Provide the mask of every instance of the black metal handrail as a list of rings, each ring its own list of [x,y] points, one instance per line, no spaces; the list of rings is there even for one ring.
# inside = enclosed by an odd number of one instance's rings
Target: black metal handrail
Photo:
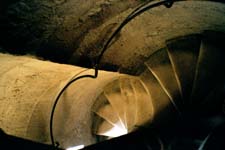
[[[55,142],[53,131],[53,125],[54,113],[59,100],[64,91],[68,88],[67,87],[78,80],[79,80],[83,78],[90,78],[94,79],[98,77],[98,71],[99,65],[104,54],[107,49],[116,35],[121,31],[124,26],[130,22],[130,21],[144,12],[148,10],[159,6],[164,5],[168,8],[170,8],[173,4],[176,1],[180,1],[178,0],[163,0],[155,2],[156,1],[149,0],[139,6],[130,13],[121,23],[116,29],[105,43],[102,49],[100,54],[97,58],[94,66],[93,67],[95,73],[93,74],[95,75],[83,75],[76,77],[68,82],[61,90],[57,96],[54,102],[51,113],[50,120],[50,135],[52,146],[54,146],[57,150],[59,146],[59,142]]]

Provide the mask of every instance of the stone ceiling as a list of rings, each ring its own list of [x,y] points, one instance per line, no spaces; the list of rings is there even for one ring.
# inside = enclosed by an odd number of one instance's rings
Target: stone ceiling
[[[20,54],[33,54],[42,58],[62,63],[66,63],[83,66],[91,66],[91,59],[98,55],[104,43],[119,24],[131,11],[131,10],[142,2],[139,0],[54,0],[49,1],[41,0],[14,0],[6,1],[0,1],[0,31],[1,35],[0,40],[0,44],[3,49],[11,53]],[[114,70],[120,70],[121,72],[136,73],[140,65],[155,51],[165,46],[165,41],[180,36],[196,33],[200,33],[204,30],[213,30],[225,32],[225,5],[219,2],[201,1],[187,1],[185,2],[178,2],[174,4],[172,8],[166,8],[163,6],[158,7],[144,13],[133,20],[127,25],[115,39],[105,54],[102,61],[103,69]]]

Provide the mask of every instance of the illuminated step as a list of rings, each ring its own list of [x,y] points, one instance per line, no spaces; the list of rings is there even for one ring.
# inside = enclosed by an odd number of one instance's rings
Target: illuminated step
[[[136,97],[136,110],[137,110],[135,126],[139,127],[140,126],[145,125],[143,124],[150,123],[153,119],[153,114],[154,112],[153,107],[152,100],[149,94],[147,89],[144,85],[141,80],[137,79],[133,79],[132,81],[132,85],[134,89]]]
[[[108,101],[114,110],[114,114],[113,115],[117,116],[121,123],[124,129],[126,129],[126,116],[125,111],[126,107],[125,109],[126,104],[124,98],[121,93],[120,85],[119,80],[116,80],[114,81],[105,87],[104,92],[104,94],[108,100]]]
[[[101,135],[109,137],[117,137],[122,135],[127,134],[127,130],[123,128],[117,127],[120,125],[116,125],[114,126],[105,121],[104,121],[99,125],[98,130],[96,134],[99,135]]]
[[[179,112],[179,111],[176,105],[169,97],[159,83],[152,73],[151,71],[146,68],[146,69],[140,76],[141,79],[144,83],[150,94],[152,103],[154,110],[154,121],[164,120],[165,119],[165,121],[170,118],[166,118],[168,114],[172,114],[175,110]],[[155,120],[156,119],[158,120]]]
[[[170,62],[167,52],[165,49],[161,49],[150,56],[147,62],[145,62],[145,63],[147,67],[152,73],[162,87],[163,89],[169,97],[173,102],[175,104],[176,102],[176,105],[181,106],[182,102],[181,97],[181,90],[179,86],[176,78],[175,73]]]
[[[121,93],[124,98],[125,104],[125,112],[126,122],[126,126],[128,130],[129,131],[133,130],[133,127],[135,123],[137,115],[137,100],[134,89],[131,84],[131,79],[129,78],[122,78],[124,79],[120,80]]]
[[[113,126],[118,126],[119,128],[123,128],[124,130],[124,126],[123,124],[117,115],[113,108],[110,104],[108,104],[102,107],[96,112],[95,113],[100,116],[100,117],[104,119]]]

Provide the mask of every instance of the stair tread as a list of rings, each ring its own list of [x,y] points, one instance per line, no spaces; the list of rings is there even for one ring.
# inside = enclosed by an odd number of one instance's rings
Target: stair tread
[[[149,92],[151,97],[152,103],[154,109],[154,122],[160,120],[160,121],[164,119],[165,119],[166,122],[166,118],[165,118],[169,113],[173,112],[178,109],[177,106],[173,106],[175,105],[168,96],[159,84],[157,80],[154,76],[150,70],[147,69],[140,75],[140,79],[143,81],[147,88]],[[156,117],[157,119],[156,121],[155,119]]]
[[[127,130],[122,128],[120,128],[117,126],[113,126],[107,122],[105,121],[103,121],[99,126],[97,133],[95,134],[100,135],[111,137],[117,137],[122,135],[127,134]]]
[[[171,61],[171,63],[177,76],[178,81],[181,89],[182,91],[182,95],[185,101],[189,99],[191,93],[195,72],[195,70],[197,62],[200,44],[200,37],[197,35],[189,35],[191,36],[186,36],[182,38],[176,39],[167,42],[168,53]]]
[[[114,115],[117,115],[124,127],[125,129],[126,127],[126,118],[125,111],[126,107],[125,109],[126,104],[123,96],[121,93],[120,84],[120,80],[115,80],[115,81],[111,83],[104,88],[104,93],[107,98],[109,102],[113,108],[115,112]]]
[[[112,106],[110,104],[106,104],[108,105],[105,105],[100,108],[95,113],[99,116],[104,119],[109,123],[114,126],[117,126],[121,128],[124,128],[124,126],[119,118],[116,113]]]
[[[136,104],[137,106],[136,96],[133,88],[131,84],[130,78],[125,78],[120,81],[121,93],[124,96],[124,100],[126,104],[125,107],[126,126],[129,131],[132,130],[133,127],[135,123],[137,110]]]
[[[103,123],[102,121],[98,127],[98,129],[96,133],[98,135],[102,135],[109,136],[104,134],[107,134],[107,130],[108,131],[114,127],[113,125],[106,121],[103,121]]]
[[[98,135],[106,136],[111,137],[117,137],[122,135],[127,134],[127,130],[126,130],[122,128],[117,127],[119,126],[114,126],[105,121],[104,121],[99,125],[98,130],[96,133]]]
[[[201,43],[199,55],[198,62],[196,69],[195,77],[194,81],[194,85],[193,85],[191,101],[194,102],[199,101],[203,101],[205,98],[207,93],[208,93],[219,83],[224,80],[225,72],[225,44],[224,42],[225,36],[223,35],[211,32],[204,32],[203,35]]]
[[[137,116],[135,124],[137,127],[147,123],[150,123],[152,121],[153,117],[153,111],[154,113],[152,101],[150,96],[147,90],[142,83],[142,81],[138,79],[133,79],[132,81],[132,85],[133,85],[137,101],[136,106],[137,112]]]
[[[172,100],[178,105],[181,106],[182,101],[181,98],[181,90],[179,86],[176,78],[175,73],[170,62],[168,54],[166,50],[167,49],[161,49],[149,57],[148,61],[146,62],[145,63],[148,68],[153,74],[167,94],[170,98]]]

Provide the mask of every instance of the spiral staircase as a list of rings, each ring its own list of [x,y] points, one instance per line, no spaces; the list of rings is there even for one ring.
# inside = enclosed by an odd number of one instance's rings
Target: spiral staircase
[[[154,53],[148,58],[140,69],[144,71],[137,76],[125,76],[113,81],[105,87],[93,106],[94,118],[93,129],[95,134],[103,137],[110,138],[120,136],[131,132],[143,126],[155,124],[158,125],[166,125],[178,118],[183,118],[186,116],[196,117],[212,115],[218,113],[222,113],[222,109],[225,98],[225,41],[225,35],[222,33],[211,31],[204,31],[203,33],[190,35],[185,36],[166,41],[166,47],[159,50]]]

